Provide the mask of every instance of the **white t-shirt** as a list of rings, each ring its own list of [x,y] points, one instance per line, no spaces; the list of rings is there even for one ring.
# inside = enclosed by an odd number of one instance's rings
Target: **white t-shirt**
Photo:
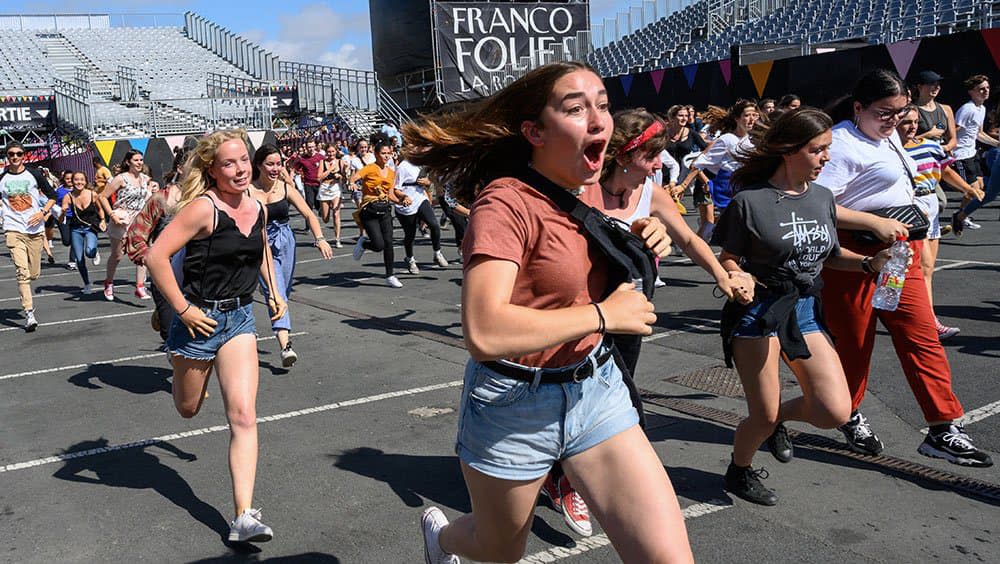
[[[405,206],[395,205],[397,213],[408,216],[416,214],[421,204],[428,199],[423,187],[414,183],[420,175],[420,168],[404,160],[397,165],[396,169],[395,188],[401,191],[407,196],[411,198],[412,202],[410,206]]]
[[[654,172],[653,181],[660,186],[664,186],[664,176],[663,171],[665,168],[668,172],[666,179],[668,183],[677,182],[680,174],[680,165],[668,151],[665,150],[660,153],[660,157],[662,165],[661,169]]]
[[[978,134],[982,128],[985,120],[986,112],[985,106],[977,106],[971,101],[961,106],[955,115],[957,143],[952,155],[958,160],[971,158],[976,155],[976,141]]]
[[[895,206],[910,205],[914,200],[912,185],[908,175],[916,175],[917,165],[902,148],[898,134],[894,131],[890,138],[874,141],[863,134],[849,121],[843,121],[834,127],[832,133],[833,140],[830,150],[830,159],[815,182],[831,191],[835,195],[836,203],[849,209],[860,211],[869,211]],[[903,168],[904,161],[909,171]]]
[[[28,221],[32,215],[40,212],[49,199],[43,192],[33,174],[26,169],[19,173],[6,173],[0,181],[0,198],[4,202],[0,207],[3,219],[2,224],[6,231],[18,232],[31,235],[41,233],[45,226],[43,221],[33,226],[28,226]]]
[[[732,133],[726,133],[717,139],[712,146],[701,154],[695,161],[693,166],[701,170],[707,170],[717,175],[721,170],[732,172],[739,168],[740,164],[736,159],[737,154],[749,152],[753,147],[748,136],[739,137]]]

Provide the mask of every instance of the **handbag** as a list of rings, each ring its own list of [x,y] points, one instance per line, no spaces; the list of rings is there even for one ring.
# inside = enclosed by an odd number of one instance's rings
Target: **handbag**
[[[381,217],[389,213],[392,207],[388,200],[375,200],[364,206],[363,206],[361,211],[372,215]]]
[[[902,223],[910,225],[908,229],[908,241],[922,240],[926,238],[930,226],[928,217],[915,202],[908,205],[889,207],[866,212],[882,217],[896,220]],[[864,230],[855,230],[854,235],[855,240],[862,244],[875,245],[883,243],[872,231]],[[889,144],[898,156],[913,190],[914,195],[917,191],[917,186],[901,153],[890,140]]]

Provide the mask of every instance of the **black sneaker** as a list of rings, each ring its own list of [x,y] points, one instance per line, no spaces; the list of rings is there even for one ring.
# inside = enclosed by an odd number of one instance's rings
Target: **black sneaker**
[[[956,237],[961,237],[963,233],[964,225],[963,220],[959,218],[960,211],[956,211],[952,216],[951,220],[951,224],[952,232]]]
[[[928,457],[945,459],[953,464],[976,467],[991,467],[993,463],[989,455],[975,447],[966,433],[963,426],[952,424],[948,430],[937,434],[929,432],[918,448],[919,453]]]
[[[853,451],[861,454],[874,455],[881,453],[884,448],[883,444],[880,440],[872,431],[865,417],[860,412],[854,411],[849,422],[837,428],[844,434],[848,447]]]
[[[731,462],[727,469],[725,477],[725,489],[731,493],[751,503],[768,506],[773,506],[777,503],[778,499],[774,492],[763,485],[760,480],[768,477],[767,471],[762,468],[754,470],[750,467],[740,467]]]
[[[772,435],[767,439],[766,444],[769,450],[776,460],[782,463],[788,463],[794,458],[794,449],[786,428],[782,423],[778,423]]]

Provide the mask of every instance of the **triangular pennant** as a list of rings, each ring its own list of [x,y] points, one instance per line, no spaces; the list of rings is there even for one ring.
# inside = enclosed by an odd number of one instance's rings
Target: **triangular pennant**
[[[116,142],[115,140],[103,140],[99,141],[95,141],[94,143],[105,164],[110,165],[112,156]]]
[[[720,70],[724,79],[726,85],[728,86],[731,82],[732,68],[730,59],[719,60]]]
[[[133,149],[145,154],[149,143],[149,138],[137,138],[135,139],[128,139],[129,143]]]
[[[698,63],[693,64],[685,65],[682,69],[684,75],[690,88],[693,88],[693,84],[695,79],[698,68]]]
[[[630,75],[623,75],[619,77],[621,82],[625,96],[628,97],[633,81],[634,76]]]
[[[652,80],[654,87],[656,93],[659,94],[665,74],[665,69],[658,69],[650,72],[650,76]]]
[[[280,98],[280,100],[282,103],[282,104],[287,106],[292,104],[293,99],[291,98]]]
[[[990,29],[986,30],[982,30],[981,33],[984,41],[993,58],[995,65],[1000,69],[1000,29]]]
[[[260,148],[264,143],[265,131],[249,131],[248,136],[255,150]]]
[[[166,142],[172,151],[179,147],[183,147],[184,141],[186,137],[185,135],[176,135],[172,136],[167,136],[164,138]]]
[[[768,80],[773,65],[773,61],[767,61],[759,63],[751,64],[747,66],[758,94],[758,96],[763,96],[763,92]]]
[[[43,118],[47,118],[48,114],[49,114],[49,110],[45,109],[39,109],[35,112]]]
[[[905,79],[921,41],[920,39],[900,41],[890,44],[885,44],[887,49],[895,67],[900,76]]]

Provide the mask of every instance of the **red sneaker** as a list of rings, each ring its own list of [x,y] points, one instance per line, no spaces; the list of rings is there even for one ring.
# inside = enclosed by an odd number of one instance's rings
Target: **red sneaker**
[[[561,506],[565,522],[573,531],[582,536],[587,537],[591,536],[593,531],[588,508],[581,496],[572,487],[567,477],[563,476],[559,482],[559,491],[561,495]]]
[[[561,502],[561,497],[559,492],[559,488],[550,472],[546,477],[541,488],[541,492],[549,501],[552,507],[557,511],[562,511]]]

